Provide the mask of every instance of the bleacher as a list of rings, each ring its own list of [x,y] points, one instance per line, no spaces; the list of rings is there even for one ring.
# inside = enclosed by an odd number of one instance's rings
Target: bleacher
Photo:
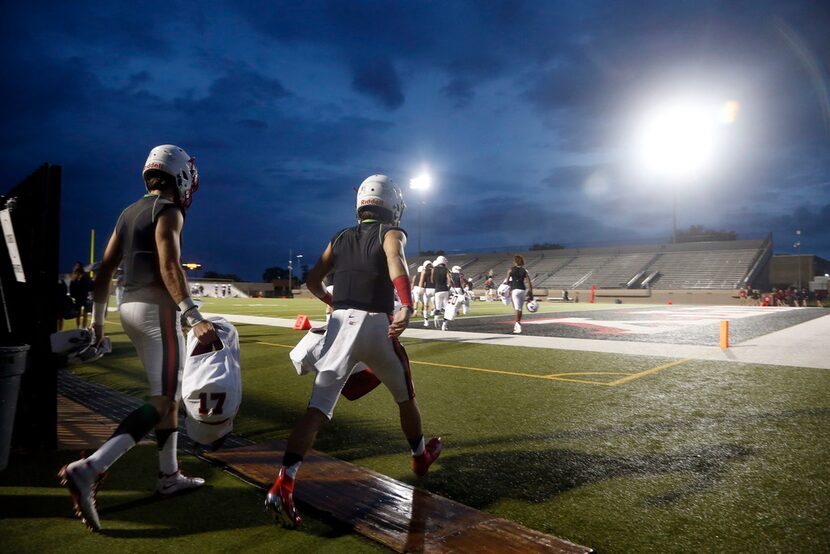
[[[750,240],[648,245],[596,248],[522,251],[513,253],[503,252],[455,254],[447,255],[451,265],[461,265],[465,275],[480,285],[491,270],[498,283],[512,265],[513,254],[523,255],[535,288],[544,289],[589,289],[593,286],[600,288],[632,288],[647,287],[664,290],[683,289],[735,289],[752,278],[772,252],[772,240],[770,236],[762,240]]]
[[[655,253],[631,253],[629,254],[621,254],[613,258],[603,266],[593,273],[590,279],[593,284],[600,288],[625,288],[627,283],[652,261],[655,257]]]
[[[659,271],[659,276],[649,285],[654,289],[729,289],[738,287],[758,253],[756,249],[736,249],[734,250],[686,252],[668,252],[657,256],[647,268],[648,272]]]
[[[605,255],[585,255],[576,257],[570,262],[536,285],[542,287],[558,289],[569,289],[578,288],[587,281],[591,280],[593,273],[613,259],[613,256]]]

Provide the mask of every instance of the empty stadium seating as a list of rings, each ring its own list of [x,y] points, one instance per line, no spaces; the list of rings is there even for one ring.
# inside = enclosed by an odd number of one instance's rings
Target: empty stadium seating
[[[647,286],[654,289],[734,289],[750,279],[759,266],[772,252],[771,236],[763,240],[751,240],[649,245],[597,248],[478,253],[447,254],[451,265],[462,265],[464,274],[480,286],[491,270],[497,283],[501,281],[511,265],[514,253],[522,255],[535,287],[547,289],[589,289],[593,286],[600,288],[619,288]],[[414,271],[417,262],[413,262],[409,270]]]

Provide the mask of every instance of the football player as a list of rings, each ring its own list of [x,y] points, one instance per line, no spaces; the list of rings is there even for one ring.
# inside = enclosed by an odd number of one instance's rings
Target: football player
[[[524,260],[522,256],[517,255],[513,257],[514,265],[508,270],[503,283],[509,285],[509,297],[512,302],[515,312],[515,321],[513,331],[514,335],[522,332],[521,322],[523,306],[526,300],[533,300],[533,292],[531,279],[527,271],[524,267]]]
[[[190,295],[186,277],[181,264],[181,237],[185,214],[198,187],[198,174],[193,160],[181,147],[161,144],[151,150],[143,169],[146,194],[122,211],[106,247],[102,261],[95,277],[92,325],[98,345],[103,343],[106,305],[113,273],[123,260],[124,296],[119,309],[122,325],[137,351],[148,377],[150,388],[149,401],[131,413],[121,422],[112,436],[90,456],[64,466],[59,473],[60,481],[69,488],[77,513],[91,530],[97,531],[101,528],[96,506],[96,492],[102,474],[154,428],[158,446],[159,474],[155,490],[162,496],[204,485],[204,479],[184,475],[178,468],[177,453],[178,406],[184,347],[180,316],[184,317],[201,343],[209,345],[218,340],[213,325],[204,319]]]
[[[415,307],[416,313],[420,313],[423,309],[423,293],[421,287],[419,286],[420,276],[423,271],[423,266],[418,266],[415,273],[412,277],[411,283],[413,299],[413,306]]]
[[[451,270],[450,278],[452,282],[452,286],[451,291],[455,294],[459,296],[459,302],[461,302],[462,312],[465,316],[469,311],[469,307],[472,296],[472,288],[471,283],[466,279],[461,271],[461,267],[457,265],[454,265]]]
[[[423,309],[424,327],[429,327],[429,317],[434,311],[435,286],[433,276],[433,262],[427,259],[423,264],[423,270],[419,279],[419,284],[423,297]]]
[[[448,267],[448,259],[444,256],[438,256],[433,263],[434,301],[434,324],[437,329],[439,326],[439,315],[442,321],[440,328],[447,331],[447,322],[444,318],[444,310],[447,304],[452,284]]]
[[[358,188],[356,206],[359,224],[340,231],[334,235],[308,276],[307,285],[310,292],[334,308],[319,359],[315,362],[316,375],[308,408],[289,436],[277,479],[267,493],[265,506],[284,526],[295,527],[302,521],[294,505],[293,494],[297,473],[321,426],[331,419],[338,398],[357,361],[366,362],[398,403],[401,427],[411,449],[413,472],[423,477],[442,450],[441,438],[435,437],[425,444],[421,426],[421,416],[415,397],[407,355],[398,338],[408,325],[413,309],[410,281],[404,252],[407,234],[398,226],[405,207],[400,189],[386,175],[371,175]],[[334,273],[334,295],[327,294],[322,284],[324,276]],[[394,291],[404,304],[392,317]]]

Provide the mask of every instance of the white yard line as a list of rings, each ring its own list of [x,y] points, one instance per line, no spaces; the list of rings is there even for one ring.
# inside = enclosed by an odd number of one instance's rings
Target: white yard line
[[[404,338],[452,342],[569,350],[576,351],[675,358],[684,358],[773,365],[830,369],[830,314],[788,328],[752,339],[723,350],[716,345],[709,346],[612,340],[601,340],[453,331],[441,331],[410,326],[404,333]],[[295,324],[293,319],[227,314],[205,313],[204,316],[220,316],[233,323],[249,324],[291,328]],[[312,326],[322,325],[324,321],[312,320]]]

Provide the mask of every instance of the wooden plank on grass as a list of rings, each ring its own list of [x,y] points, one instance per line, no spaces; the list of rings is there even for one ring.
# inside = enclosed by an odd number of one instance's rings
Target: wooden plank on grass
[[[354,528],[359,533],[399,552],[418,551],[430,552],[525,553],[537,552],[568,553],[587,553],[593,550],[479,511],[459,503],[397,481],[386,476],[312,450],[306,457],[295,490],[295,499],[299,505],[310,507]],[[266,490],[274,482],[286,441],[278,440],[246,447],[208,453],[206,457],[224,466],[244,479]]]

